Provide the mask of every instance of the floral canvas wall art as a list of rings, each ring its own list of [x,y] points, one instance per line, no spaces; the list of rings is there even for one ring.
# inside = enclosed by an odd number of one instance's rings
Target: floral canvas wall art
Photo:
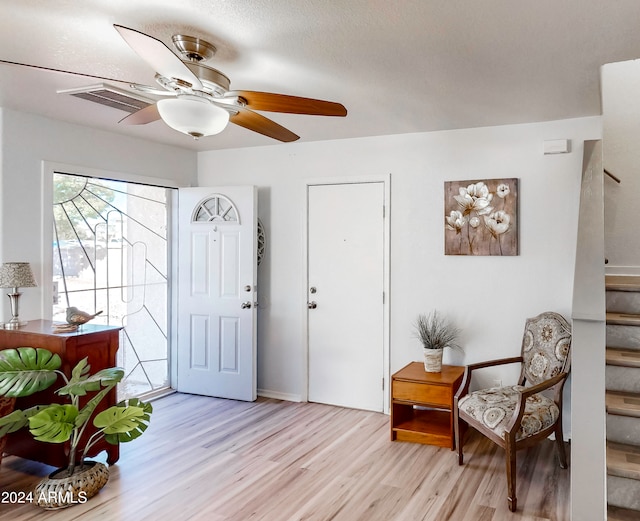
[[[518,178],[513,178],[501,179],[445,182],[445,255],[479,255],[509,256],[518,255]]]

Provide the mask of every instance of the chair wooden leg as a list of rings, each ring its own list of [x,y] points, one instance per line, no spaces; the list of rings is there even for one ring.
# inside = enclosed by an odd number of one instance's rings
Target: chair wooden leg
[[[461,434],[461,428],[459,414],[456,400],[453,413],[454,415],[454,440],[458,456],[458,464],[461,465],[463,464],[463,440]]]
[[[559,418],[556,424],[555,433],[556,447],[558,454],[560,465],[561,468],[565,469],[568,467],[565,446],[563,436],[562,420],[563,419]]]
[[[507,481],[508,497],[509,511],[515,512],[517,508],[516,487],[516,453],[515,446],[508,442],[507,443],[505,448],[506,452],[505,457],[506,461]]]

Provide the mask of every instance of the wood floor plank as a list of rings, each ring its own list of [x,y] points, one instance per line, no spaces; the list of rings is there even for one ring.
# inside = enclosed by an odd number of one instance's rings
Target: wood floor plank
[[[456,453],[444,448],[389,440],[389,417],[382,414],[309,403],[294,403],[262,398],[252,403],[176,394],[154,401],[154,413],[148,431],[139,440],[121,446],[121,460],[110,469],[110,481],[100,493],[85,504],[60,511],[46,512],[31,504],[0,504],[0,520],[25,521],[92,521],[165,520],[254,521],[569,521],[569,472],[558,468],[552,441],[518,453],[518,512],[512,513],[507,509],[504,453],[472,430],[465,445],[465,465],[458,466]],[[28,491],[53,468],[7,455],[0,466],[0,491]]]

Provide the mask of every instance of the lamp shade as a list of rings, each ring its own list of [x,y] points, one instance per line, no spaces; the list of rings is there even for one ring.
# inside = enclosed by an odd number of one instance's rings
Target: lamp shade
[[[1,264],[0,268],[0,287],[5,288],[35,287],[36,285],[30,265],[28,262],[9,262]]]
[[[157,102],[158,112],[165,123],[173,129],[196,138],[217,134],[225,128],[229,121],[229,113],[225,109],[211,103],[205,99],[191,95],[182,95],[178,97],[163,99]]]

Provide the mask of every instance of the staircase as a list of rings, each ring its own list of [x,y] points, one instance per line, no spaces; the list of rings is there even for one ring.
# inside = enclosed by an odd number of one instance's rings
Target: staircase
[[[640,277],[624,276],[606,276],[606,287],[607,322],[606,331],[606,399],[607,421],[607,473],[608,521],[617,521],[640,520]]]

